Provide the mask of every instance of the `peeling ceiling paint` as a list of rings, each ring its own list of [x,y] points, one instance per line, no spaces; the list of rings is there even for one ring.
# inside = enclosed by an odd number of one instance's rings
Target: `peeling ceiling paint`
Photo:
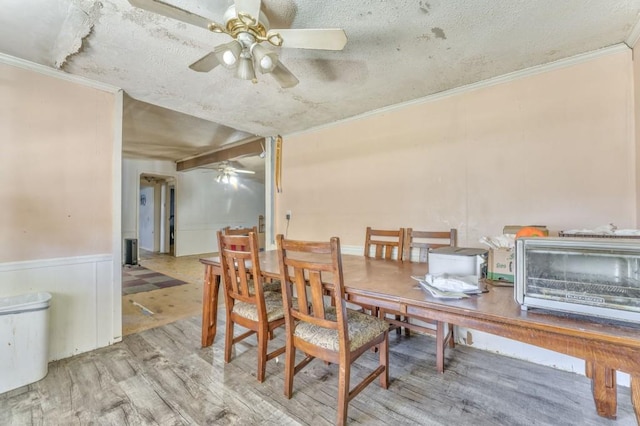
[[[53,47],[52,55],[54,59],[55,67],[62,68],[69,57],[79,52],[82,46],[83,41],[91,32],[95,23],[98,19],[101,6],[102,3],[85,0],[76,0],[70,2],[65,18]]]
[[[234,78],[230,71],[220,66],[207,73],[196,73],[187,66],[231,38],[130,6],[127,0],[0,0],[0,52],[119,87],[131,97],[125,110],[125,150],[164,158],[214,150],[247,136],[289,134],[505,74],[622,43],[634,34],[640,11],[640,0],[534,0],[494,0],[490,2],[455,0],[352,0],[332,3],[304,0],[263,0],[263,9],[273,28],[343,28],[349,38],[344,51],[329,51],[275,48],[282,62],[300,79],[300,85],[284,90],[269,76],[258,74],[258,85]],[[220,23],[230,2],[224,0],[163,0]],[[157,119],[163,126],[172,121],[178,123],[171,132],[158,133]]]

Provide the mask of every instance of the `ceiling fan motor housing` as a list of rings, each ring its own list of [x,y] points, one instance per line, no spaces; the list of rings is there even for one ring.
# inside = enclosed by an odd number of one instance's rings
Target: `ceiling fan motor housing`
[[[223,18],[224,20],[226,29],[231,36],[237,38],[240,33],[247,32],[260,41],[264,40],[267,36],[268,31],[270,27],[269,22],[265,14],[261,11],[258,18],[249,15],[241,11],[240,14],[236,13],[236,9],[235,5],[231,5],[225,13]]]

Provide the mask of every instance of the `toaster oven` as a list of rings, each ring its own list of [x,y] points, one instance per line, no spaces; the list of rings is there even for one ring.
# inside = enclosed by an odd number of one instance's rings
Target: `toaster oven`
[[[514,296],[523,309],[539,308],[640,323],[640,240],[632,240],[597,238],[520,238],[516,240],[516,252]]]

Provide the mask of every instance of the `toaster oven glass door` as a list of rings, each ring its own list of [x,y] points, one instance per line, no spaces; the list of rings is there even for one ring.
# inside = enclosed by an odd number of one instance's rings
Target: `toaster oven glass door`
[[[519,276],[524,282],[519,283],[523,288],[524,298],[523,302],[527,305],[527,299],[557,301],[564,310],[573,310],[571,304],[581,305],[575,311],[590,314],[590,307],[636,312],[640,313],[640,252],[637,245],[633,248],[622,245],[609,245],[602,242],[590,244],[585,241],[574,242],[566,240],[558,244],[545,244],[541,239],[539,243],[527,242],[519,247],[523,252],[518,267],[525,268]],[[594,314],[599,310],[593,309]]]

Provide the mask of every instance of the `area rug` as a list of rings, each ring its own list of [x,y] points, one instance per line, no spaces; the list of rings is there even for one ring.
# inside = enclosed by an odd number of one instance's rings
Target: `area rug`
[[[187,284],[186,282],[176,279],[154,271],[150,270],[138,265],[134,266],[127,266],[129,265],[123,267],[122,274],[122,291],[123,295],[126,295],[149,291]]]

